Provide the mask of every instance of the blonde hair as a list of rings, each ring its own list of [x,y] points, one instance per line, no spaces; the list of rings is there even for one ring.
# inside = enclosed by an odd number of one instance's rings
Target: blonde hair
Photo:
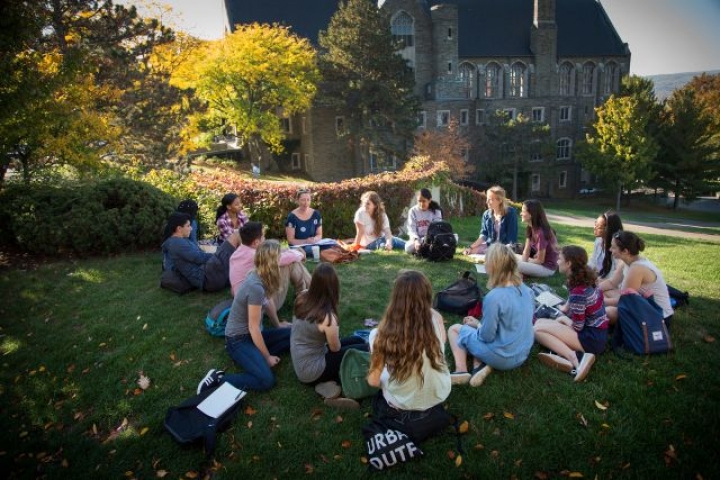
[[[373,345],[370,370],[382,369],[386,364],[392,380],[402,382],[414,376],[418,376],[422,385],[424,381],[422,371],[424,360],[423,354],[427,356],[433,369],[443,372],[447,368],[441,346],[432,318],[432,287],[426,276],[421,271],[405,270],[400,272],[394,283],[390,301],[379,325],[377,334]]]
[[[372,213],[371,218],[374,223],[374,233],[376,237],[381,237],[383,233],[383,228],[385,212],[385,207],[378,193],[374,191],[367,191],[361,195],[361,202],[365,202],[367,200],[371,201],[375,206],[374,212]]]
[[[488,197],[491,193],[498,198],[502,202],[500,207],[501,211],[501,215],[504,216],[507,212],[509,206],[509,202],[507,198],[505,189],[500,186],[496,185],[491,187],[485,192]]]
[[[491,289],[497,286],[503,286],[509,282],[518,287],[522,282],[522,277],[518,271],[518,262],[515,254],[509,246],[497,242],[492,244],[488,249],[485,258],[485,265],[489,278],[486,286]]]
[[[277,240],[266,240],[257,248],[254,260],[255,269],[262,282],[265,289],[265,294],[269,297],[275,294],[279,290],[280,284],[280,270],[279,266],[280,244]]]

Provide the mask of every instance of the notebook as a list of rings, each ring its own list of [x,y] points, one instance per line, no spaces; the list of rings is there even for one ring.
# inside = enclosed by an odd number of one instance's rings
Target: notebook
[[[536,296],[536,301],[540,304],[550,307],[554,307],[560,304],[564,303],[564,300],[560,297],[549,291],[544,291]]]
[[[243,398],[246,394],[246,392],[235,387],[227,382],[226,381],[196,407],[205,414],[213,418],[217,418]]]

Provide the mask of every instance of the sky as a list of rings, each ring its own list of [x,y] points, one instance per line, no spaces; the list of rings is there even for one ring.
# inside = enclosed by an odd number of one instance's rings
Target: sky
[[[661,74],[720,70],[720,0],[600,0],[623,41],[629,44],[631,52],[631,73],[642,76]],[[174,14],[162,13],[163,22],[176,29],[185,31],[199,38],[216,39],[223,35],[225,24],[224,0],[159,0],[160,4],[171,7]],[[132,0],[116,0],[116,3],[134,4],[139,7],[145,2]],[[150,9],[152,16],[158,16],[158,8]]]

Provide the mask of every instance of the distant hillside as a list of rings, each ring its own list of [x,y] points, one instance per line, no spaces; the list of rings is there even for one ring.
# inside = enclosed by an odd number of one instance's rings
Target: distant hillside
[[[684,72],[684,73],[653,75],[651,75],[644,77],[653,80],[655,87],[655,93],[659,101],[661,101],[669,97],[675,89],[679,88],[691,81],[693,77],[701,75],[703,72]],[[720,70],[704,72],[711,75],[720,74]]]

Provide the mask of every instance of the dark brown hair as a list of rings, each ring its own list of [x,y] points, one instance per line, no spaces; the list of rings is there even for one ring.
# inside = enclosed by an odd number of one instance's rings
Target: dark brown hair
[[[308,290],[299,294],[295,302],[294,311],[295,317],[311,323],[320,323],[326,319],[329,325],[332,317],[337,318],[337,314],[339,298],[339,282],[336,271],[330,263],[322,262],[314,270]]]
[[[581,247],[572,245],[562,247],[561,253],[565,260],[571,263],[569,276],[567,274],[567,286],[570,289],[580,286],[594,286],[597,276],[595,272],[588,266],[588,256],[586,251]]]

